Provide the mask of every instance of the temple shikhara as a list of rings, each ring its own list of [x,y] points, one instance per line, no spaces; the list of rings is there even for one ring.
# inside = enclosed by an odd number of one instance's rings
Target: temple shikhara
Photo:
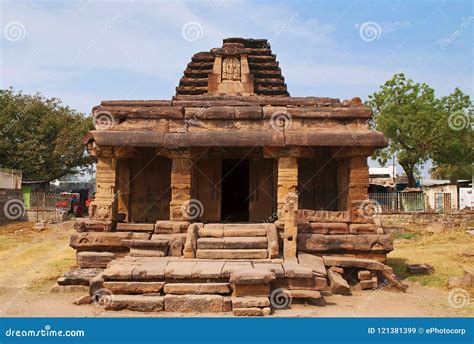
[[[90,208],[90,219],[78,221],[70,244],[77,252],[78,269],[65,274],[57,283],[65,285],[79,275],[86,279],[92,296],[102,298],[106,309],[179,312],[231,312],[235,315],[268,315],[275,309],[291,306],[291,302],[301,299],[320,305],[324,305],[324,292],[349,294],[351,288],[372,289],[383,283],[402,288],[385,262],[387,253],[394,249],[392,239],[374,218],[377,209],[368,199],[368,158],[376,149],[387,146],[387,141],[381,133],[371,130],[367,123],[373,112],[357,98],[345,101],[321,97],[290,97],[277,59],[264,39],[225,38],[222,47],[196,53],[188,64],[171,100],[111,100],[94,107],[95,128],[83,139],[89,151],[97,159],[97,192]]]

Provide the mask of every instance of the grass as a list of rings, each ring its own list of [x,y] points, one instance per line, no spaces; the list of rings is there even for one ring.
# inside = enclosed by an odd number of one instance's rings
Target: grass
[[[472,257],[462,255],[462,253],[474,253],[474,238],[467,233],[464,229],[451,229],[435,233],[421,232],[416,233],[412,232],[407,232],[396,237],[395,246],[395,250],[389,254],[388,260],[388,264],[394,268],[395,273],[403,279],[407,279],[421,284],[425,286],[447,289],[448,276],[463,276],[463,267],[472,266]],[[411,275],[407,269],[407,265],[412,264],[422,264],[424,263],[432,265],[435,269],[434,273],[430,275]]]

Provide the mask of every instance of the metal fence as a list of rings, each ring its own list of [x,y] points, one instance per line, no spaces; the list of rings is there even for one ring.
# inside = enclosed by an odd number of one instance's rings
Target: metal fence
[[[408,193],[400,192],[394,192],[392,193],[369,193],[369,199],[375,201],[380,205],[382,213],[403,212],[423,212],[427,211],[424,192],[412,192]]]
[[[46,209],[54,209],[56,206],[57,202],[61,200],[61,197],[59,193],[36,192],[33,192],[29,194],[29,202],[27,205],[28,208],[32,208],[35,209],[39,208]]]

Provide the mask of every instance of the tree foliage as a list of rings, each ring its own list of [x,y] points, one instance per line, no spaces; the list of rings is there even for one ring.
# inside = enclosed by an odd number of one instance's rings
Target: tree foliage
[[[449,171],[450,178],[463,177],[470,169],[472,162],[472,104],[469,97],[457,89],[447,97],[436,98],[434,90],[426,84],[415,83],[401,74],[396,74],[368,98],[367,104],[373,108],[374,115],[371,123],[375,129],[383,132],[389,141],[389,146],[376,152],[374,156],[381,164],[385,164],[390,157],[396,155],[408,178],[409,186],[412,187],[416,185],[415,175],[419,173],[419,169],[427,160],[432,160],[439,172],[444,171],[443,175]]]
[[[60,100],[56,98],[47,99],[39,94],[29,95],[10,89],[0,90],[0,165],[11,168],[23,170],[23,179],[28,180],[43,180],[50,181],[75,172],[79,169],[89,166],[93,161],[87,154],[81,141],[86,132],[92,128],[92,118],[61,104]]]

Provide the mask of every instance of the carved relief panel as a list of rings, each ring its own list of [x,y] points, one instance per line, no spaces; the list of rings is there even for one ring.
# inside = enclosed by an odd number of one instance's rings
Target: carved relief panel
[[[240,81],[241,79],[241,70],[240,59],[239,59],[235,57],[227,57],[223,59],[222,66],[222,80],[227,80]]]

